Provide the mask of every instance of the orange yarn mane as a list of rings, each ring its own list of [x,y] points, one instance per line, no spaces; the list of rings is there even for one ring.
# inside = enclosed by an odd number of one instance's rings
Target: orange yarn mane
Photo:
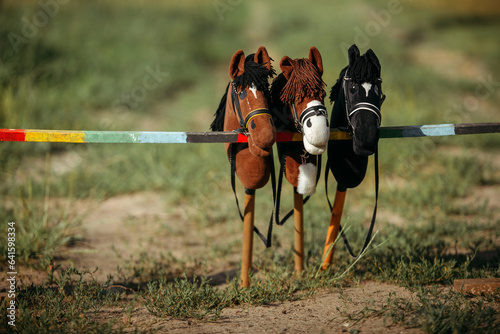
[[[323,99],[326,94],[324,87],[326,85],[317,69],[309,59],[294,59],[294,67],[289,79],[283,88],[281,95],[282,102],[288,104],[292,103],[297,99],[299,102],[303,100],[307,97],[312,98],[319,98]]]

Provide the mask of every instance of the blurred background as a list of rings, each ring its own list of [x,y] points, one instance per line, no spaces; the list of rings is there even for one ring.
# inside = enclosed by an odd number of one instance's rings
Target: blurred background
[[[322,54],[328,92],[347,63],[346,51],[355,42],[363,53],[371,47],[382,63],[383,90],[387,96],[382,112],[382,126],[500,121],[500,81],[500,2],[493,0],[418,1],[400,0],[306,1],[190,0],[186,1],[78,0],[4,1],[0,2],[0,128],[85,130],[207,131],[229,79],[227,68],[232,55],[238,48],[253,54],[261,44],[266,47],[278,73],[281,56],[306,57],[311,46],[316,46]],[[229,236],[228,252],[239,253],[240,227],[230,188],[228,163],[222,145],[96,145],[0,143],[0,216],[2,221],[15,221],[24,227],[18,234],[21,261],[50,263],[56,253],[86,238],[82,224],[88,205],[120,195],[144,192],[160,194],[161,206],[182,211],[154,221],[160,225],[168,221],[181,226],[190,222],[203,232],[216,225]],[[461,225],[457,218],[470,223],[470,215],[479,219],[483,231],[492,230],[499,218],[500,138],[497,134],[461,137],[384,140],[380,141],[381,191],[380,226],[405,226],[427,222]],[[309,257],[318,256],[329,216],[322,184],[306,209],[306,241]],[[353,192],[347,204],[346,222],[356,224],[369,215],[373,202],[373,173],[371,167],[363,186]],[[257,204],[259,224],[265,224],[270,209],[270,188],[264,188]],[[277,248],[290,242],[292,233],[289,226],[277,233]],[[490,244],[498,245],[498,237],[493,232]],[[220,244],[212,256],[220,257]],[[256,252],[265,252],[261,244]]]

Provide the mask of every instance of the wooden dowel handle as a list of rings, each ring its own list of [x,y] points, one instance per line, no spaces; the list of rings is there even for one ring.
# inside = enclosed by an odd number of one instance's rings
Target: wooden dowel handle
[[[322,270],[327,270],[331,264],[334,254],[334,248],[333,244],[336,239],[338,235],[346,194],[346,190],[341,191],[337,190],[331,215],[330,225],[329,226],[325,243],[325,246],[323,254],[323,259]]]
[[[303,195],[295,192],[294,195],[294,241],[295,263],[295,269],[297,274],[299,274],[303,271],[304,265],[304,238],[303,215]]]
[[[255,198],[255,192],[245,191],[244,217],[243,238],[242,260],[241,271],[241,279],[243,287],[249,287],[250,285],[249,272],[252,266],[253,244],[253,239]]]

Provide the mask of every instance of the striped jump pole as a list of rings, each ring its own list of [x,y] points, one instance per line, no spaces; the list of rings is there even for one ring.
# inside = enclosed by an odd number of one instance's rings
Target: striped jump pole
[[[0,141],[9,142],[49,142],[72,143],[145,143],[170,144],[199,143],[243,143],[249,140],[244,134],[232,132],[172,132],[150,131],[77,131],[55,130],[13,129],[0,129]],[[472,134],[500,133],[500,123],[470,123],[468,124],[445,124],[410,126],[380,127],[380,138],[404,138],[411,137],[446,136]],[[289,132],[278,132],[276,142],[302,141],[302,134]],[[330,140],[346,140],[351,138],[345,130],[337,129],[331,129]]]

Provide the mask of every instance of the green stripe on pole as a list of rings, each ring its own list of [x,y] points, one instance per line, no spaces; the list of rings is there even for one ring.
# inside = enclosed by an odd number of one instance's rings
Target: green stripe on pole
[[[176,143],[243,143],[249,141],[244,134],[233,132],[172,132],[150,131],[82,131],[46,130],[0,129],[0,141],[13,142],[53,142],[76,143],[157,143],[161,144]],[[394,138],[459,135],[470,134],[500,133],[500,123],[473,123],[471,124],[443,124],[412,126],[404,126],[384,127],[380,128],[380,138]],[[276,142],[302,141],[302,137],[299,133],[287,132],[278,132]],[[336,129],[331,129],[330,140],[345,140],[350,138],[347,132]]]

